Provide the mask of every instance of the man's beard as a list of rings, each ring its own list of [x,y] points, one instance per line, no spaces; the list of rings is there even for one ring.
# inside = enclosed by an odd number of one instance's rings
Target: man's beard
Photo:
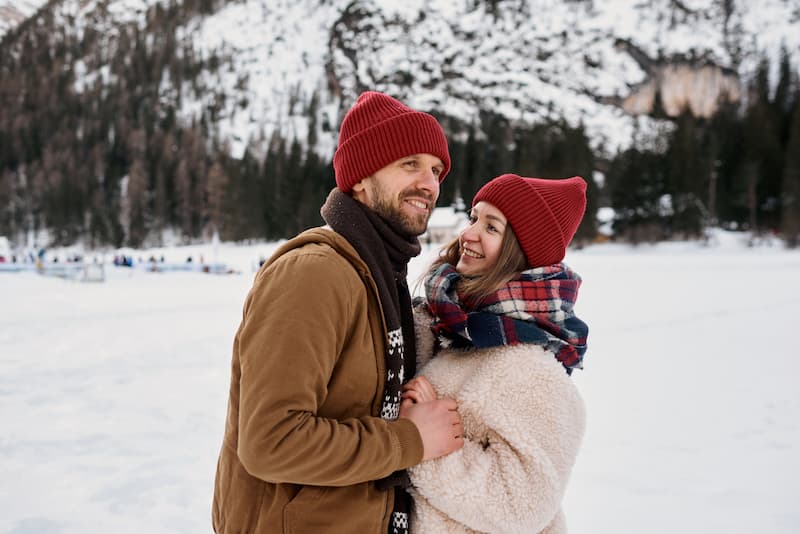
[[[403,212],[402,207],[405,198],[414,196],[426,199],[432,207],[434,201],[430,198],[430,194],[411,189],[401,192],[398,197],[396,204],[392,202],[393,199],[384,193],[383,189],[377,188],[377,198],[374,204],[369,207],[396,229],[410,236],[418,236],[422,234],[426,231],[428,222],[433,209],[428,210],[428,214],[420,214],[416,216],[411,216]]]

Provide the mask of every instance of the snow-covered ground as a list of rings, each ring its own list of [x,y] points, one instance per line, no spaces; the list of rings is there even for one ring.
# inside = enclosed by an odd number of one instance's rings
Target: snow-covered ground
[[[800,532],[800,511],[795,502],[800,490],[800,364],[793,336],[800,310],[800,253],[769,247],[746,249],[735,235],[723,234],[712,248],[683,243],[637,248],[609,245],[569,252],[567,260],[585,279],[577,309],[591,327],[585,371],[573,374],[588,406],[588,433],[564,505],[573,534],[754,533],[786,534]],[[198,273],[154,273],[108,266],[105,283],[78,283],[26,273],[0,273],[0,533],[210,533],[210,497],[227,402],[231,343],[253,275],[252,266],[275,245],[223,246],[160,251],[178,258],[200,254],[237,266],[243,274],[220,276]],[[434,253],[431,249],[411,264],[411,279],[415,279]]]

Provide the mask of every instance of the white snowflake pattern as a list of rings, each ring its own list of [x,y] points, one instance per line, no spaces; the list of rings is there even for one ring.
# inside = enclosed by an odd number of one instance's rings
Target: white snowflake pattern
[[[408,514],[403,512],[394,512],[392,515],[393,520],[392,521],[393,530],[394,534],[402,534],[407,532],[408,528]]]

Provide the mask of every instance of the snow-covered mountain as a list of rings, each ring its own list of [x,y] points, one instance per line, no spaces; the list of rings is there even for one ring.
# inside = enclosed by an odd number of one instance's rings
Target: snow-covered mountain
[[[40,7],[48,0],[0,0],[0,38],[11,29],[32,15]]]
[[[685,109],[712,111],[720,94],[736,101],[764,56],[776,67],[783,47],[791,54],[795,69],[800,63],[800,0],[404,0],[238,0],[222,4],[209,15],[186,19],[175,36],[178,42],[189,42],[197,57],[214,59],[215,68],[202,70],[198,80],[176,86],[166,72],[161,82],[162,99],[175,103],[183,120],[197,119],[208,106],[216,106],[216,134],[229,141],[233,155],[241,154],[248,142],[269,139],[273,132],[306,140],[311,123],[318,129],[318,152],[329,156],[333,151],[338,123],[359,92],[368,88],[386,91],[413,106],[455,119],[448,123],[451,135],[458,135],[483,112],[500,113],[512,121],[535,122],[545,118],[564,118],[571,124],[584,124],[595,148],[608,154],[630,143],[634,129],[653,130],[660,122],[647,116],[659,96],[668,115]],[[93,23],[108,36],[107,46],[112,50],[115,23],[137,21],[144,28],[146,8],[160,0],[64,0],[50,8],[69,15],[58,19],[80,32]],[[84,58],[75,58],[76,88],[104,73],[103,55],[87,51]],[[308,121],[309,104],[317,96],[316,121]],[[40,0],[27,0],[29,8]]]

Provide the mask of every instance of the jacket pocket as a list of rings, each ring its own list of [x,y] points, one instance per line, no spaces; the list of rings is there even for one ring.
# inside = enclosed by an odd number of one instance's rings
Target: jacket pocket
[[[317,508],[324,495],[329,492],[331,488],[318,486],[303,486],[297,494],[285,506],[283,515],[284,521],[284,534],[303,534],[307,532],[329,532],[339,518],[322,513]]]
[[[239,461],[233,448],[225,442],[218,463],[215,482],[212,512],[212,523],[216,532],[229,532],[252,531],[257,525],[260,519],[260,508],[266,486],[265,482],[252,476],[247,472]]]
[[[328,534],[385,534],[388,522],[387,509],[390,492],[376,490],[372,481],[349,486],[337,487],[304,486],[284,508],[283,521],[283,534],[305,534],[318,532]]]

